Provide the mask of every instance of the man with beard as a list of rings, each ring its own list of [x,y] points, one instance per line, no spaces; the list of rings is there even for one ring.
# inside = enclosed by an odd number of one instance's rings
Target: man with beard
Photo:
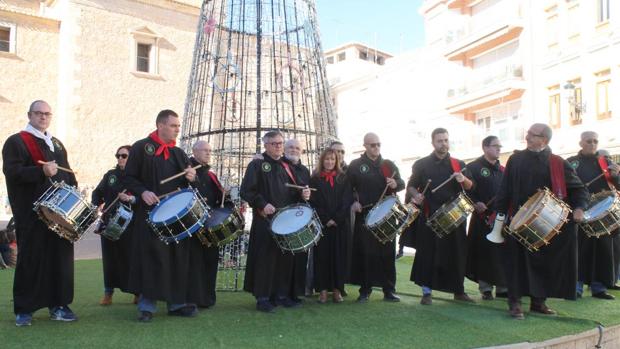
[[[483,300],[493,300],[492,290],[495,284],[497,297],[507,297],[506,283],[502,266],[500,246],[486,239],[486,235],[490,232],[495,214],[493,208],[496,194],[500,187],[504,169],[500,164],[499,158],[502,146],[500,140],[495,136],[488,136],[482,140],[483,155],[467,165],[475,184],[468,194],[474,203],[475,211],[470,220],[467,238],[468,246],[466,276],[471,280],[479,284],[479,289]]]
[[[449,138],[448,131],[443,128],[438,128],[432,131],[431,137],[434,150],[430,155],[417,161],[413,166],[407,189],[412,200],[417,205],[423,205],[423,212],[418,219],[415,232],[415,238],[417,247],[410,280],[422,287],[423,295],[420,304],[427,305],[432,304],[432,290],[454,293],[454,300],[474,302],[465,292],[463,284],[464,280],[467,250],[465,224],[459,226],[446,236],[439,238],[436,234],[425,222],[444,204],[452,202],[462,191],[471,189],[473,182],[461,172],[465,172],[469,177],[469,172],[465,167],[464,162],[451,157],[449,151]],[[449,178],[455,178],[436,191],[428,190],[424,195],[421,193],[430,179],[432,184],[430,188],[437,187]]]
[[[302,190],[286,187],[287,183],[296,184],[298,180],[290,163],[282,157],[284,141],[283,135],[278,131],[270,131],[265,134],[262,140],[265,148],[262,158],[254,158],[250,163],[243,178],[240,190],[241,198],[247,202],[253,209],[253,214],[244,284],[244,290],[253,294],[256,299],[256,306],[258,311],[270,313],[275,312],[275,306],[280,305],[289,308],[298,307],[302,304],[295,300],[299,294],[295,282],[295,264],[293,255],[280,249],[271,234],[270,222],[277,209],[296,203],[302,200],[307,201],[310,197],[310,192],[308,188]]]
[[[365,151],[359,158],[352,161],[347,170],[347,177],[350,181],[352,187],[357,193],[357,200],[350,206],[356,214],[354,229],[352,253],[352,259],[350,267],[350,283],[360,285],[358,303],[367,303],[373,286],[382,287],[385,301],[394,302],[400,301],[399,297],[395,295],[396,272],[395,267],[395,241],[383,244],[365,227],[365,219],[371,209],[381,198],[382,193],[387,186],[386,195],[392,195],[404,188],[404,182],[401,178],[397,166],[391,161],[381,157],[381,143],[379,137],[373,133],[369,133],[364,136]]]
[[[13,292],[14,312],[16,316],[16,326],[31,326],[33,312],[48,306],[51,320],[70,322],[78,318],[68,306],[73,301],[74,283],[74,251],[72,242],[60,237],[46,226],[33,210],[33,205],[53,183],[63,181],[69,185],[77,187],[77,182],[73,173],[59,171],[59,167],[69,168],[66,149],[58,139],[52,136],[48,130],[53,115],[51,108],[47,102],[38,99],[31,104],[27,113],[29,121],[24,130],[9,137],[2,148],[3,167],[11,209],[14,215],[17,241],[19,250],[14,278]]]
[[[174,316],[191,317],[197,315],[197,304],[208,304],[207,295],[202,291],[209,287],[203,268],[203,247],[197,238],[186,238],[177,243],[165,244],[147,223],[148,212],[160,201],[159,196],[187,187],[189,183],[195,180],[196,172],[190,165],[188,157],[180,148],[176,147],[176,139],[180,130],[180,122],[177,114],[171,110],[162,110],[156,117],[156,129],[147,137],[134,143],[126,167],[126,187],[139,198],[134,216],[134,251],[129,287],[132,292],[141,295],[138,302],[139,322],[150,322],[156,310],[156,301],[167,301],[168,315]],[[184,176],[176,178],[165,183],[160,181],[182,172]]]
[[[617,268],[620,262],[620,239],[617,229],[608,235],[603,235],[598,237],[588,237],[582,228],[578,228],[578,273],[577,296],[582,297],[584,283],[590,286],[592,297],[611,300],[616,297],[606,292],[608,288],[613,288],[618,276]],[[575,170],[582,182],[589,183],[588,188],[592,195],[603,191],[613,191],[620,187],[618,178],[619,166],[613,163],[597,151],[598,143],[598,134],[591,131],[582,132],[579,144],[581,148],[580,152],[567,160]],[[604,173],[602,177],[598,176]]]
[[[505,222],[501,218],[506,215],[505,224],[510,224],[510,219],[524,203],[540,189],[551,188],[556,197],[573,207],[572,219],[564,224],[559,234],[553,238],[550,244],[542,247],[536,252],[530,251],[515,238],[509,236],[502,247],[505,265],[505,273],[507,281],[509,313],[514,319],[523,319],[524,315],[521,306],[521,296],[531,296],[530,311],[548,315],[556,314],[544,303],[548,297],[576,299],[575,289],[577,272],[576,227],[574,223],[582,221],[584,216],[583,208],[587,205],[588,192],[570,164],[558,156],[552,153],[548,145],[552,136],[552,129],[547,125],[538,123],[532,125],[526,135],[527,149],[516,152],[508,159],[501,186],[496,199],[497,217],[495,225],[499,231]]]

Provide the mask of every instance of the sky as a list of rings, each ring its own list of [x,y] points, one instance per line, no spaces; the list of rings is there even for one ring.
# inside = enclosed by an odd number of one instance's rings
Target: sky
[[[392,54],[398,54],[424,45],[424,36],[423,19],[417,12],[424,0],[315,0],[321,36],[324,50],[328,50],[348,42],[356,41]]]

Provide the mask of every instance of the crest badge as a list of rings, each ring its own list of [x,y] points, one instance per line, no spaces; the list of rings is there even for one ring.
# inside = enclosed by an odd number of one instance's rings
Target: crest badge
[[[263,172],[270,172],[272,168],[270,163],[266,162],[263,162],[261,166]]]
[[[151,155],[152,156],[155,152],[155,147],[154,145],[150,143],[146,143],[145,146],[145,151],[147,155]]]
[[[369,166],[366,164],[362,164],[360,167],[360,172],[364,174],[368,172],[369,170]]]
[[[488,168],[484,167],[482,169],[481,167],[480,174],[484,177],[489,177],[491,173],[491,172]]]

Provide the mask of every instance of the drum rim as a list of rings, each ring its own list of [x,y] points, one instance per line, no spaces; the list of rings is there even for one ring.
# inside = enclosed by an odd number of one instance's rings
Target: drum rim
[[[385,202],[390,199],[394,199],[395,203],[402,204],[397,196],[393,196],[391,195],[384,198],[380,201],[375,204],[368,212],[364,220],[364,223],[368,228],[377,226],[381,224],[387,220],[392,215],[382,217],[382,218],[375,222],[371,224],[367,223],[368,218],[375,209]],[[392,211],[391,207],[388,212],[392,212]]]
[[[153,217],[159,206],[165,202],[179,195],[184,194],[189,192],[193,194],[197,194],[193,189],[185,188],[169,195],[164,198],[165,199],[161,201],[151,210],[150,210],[148,219],[150,220],[152,224],[157,225],[168,225],[178,220],[178,218],[183,217],[189,212],[194,205],[196,201],[196,196],[193,197],[194,199],[179,211],[176,216],[170,217],[163,221],[153,221]]]
[[[294,231],[290,232],[287,234],[280,234],[274,231],[273,229],[273,225],[279,215],[286,210],[301,206],[305,207],[309,209],[310,209],[314,216],[314,210],[309,204],[303,203],[298,203],[294,204],[288,205],[284,207],[278,210],[278,211],[273,217],[269,226],[272,233],[279,236],[286,236],[288,235],[297,233],[302,230],[306,228],[306,225],[302,226],[301,228]],[[309,220],[311,223],[314,218],[314,217]]]
[[[600,197],[607,198],[605,197],[613,196],[613,199],[611,203],[610,207],[613,207],[615,203],[619,201],[618,199],[618,195],[616,191],[606,190],[604,190],[597,193],[593,194],[592,195],[591,200]],[[592,222],[597,221],[605,217],[609,214],[609,210],[604,210],[596,216],[594,216],[588,219],[585,219],[583,223],[588,223]],[[589,207],[585,212],[587,218],[587,212],[589,211],[591,207]]]

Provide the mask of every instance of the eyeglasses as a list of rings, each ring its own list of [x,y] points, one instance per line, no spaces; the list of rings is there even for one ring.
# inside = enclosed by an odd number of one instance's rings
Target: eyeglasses
[[[597,144],[600,142],[596,139],[589,139],[584,141],[586,142],[584,143],[591,144]]]
[[[44,116],[47,117],[51,117],[53,114],[50,112],[32,111],[31,112],[32,114],[38,117]]]
[[[371,143],[365,144],[373,148],[376,148],[381,147],[381,143],[379,142],[375,143]]]
[[[536,134],[532,132],[528,131],[527,134],[528,136],[537,137],[545,138],[546,137],[542,134]]]
[[[336,152],[344,155],[345,153],[345,151],[343,150],[336,150]]]
[[[277,146],[281,146],[285,143],[283,142],[269,142],[271,143],[267,143],[270,144],[270,145],[275,147]]]
[[[499,149],[503,148],[502,147],[502,145],[500,144],[492,144],[487,147],[493,147]]]
[[[128,158],[128,154],[115,154],[115,157],[118,159],[123,158],[121,159],[125,159]]]

